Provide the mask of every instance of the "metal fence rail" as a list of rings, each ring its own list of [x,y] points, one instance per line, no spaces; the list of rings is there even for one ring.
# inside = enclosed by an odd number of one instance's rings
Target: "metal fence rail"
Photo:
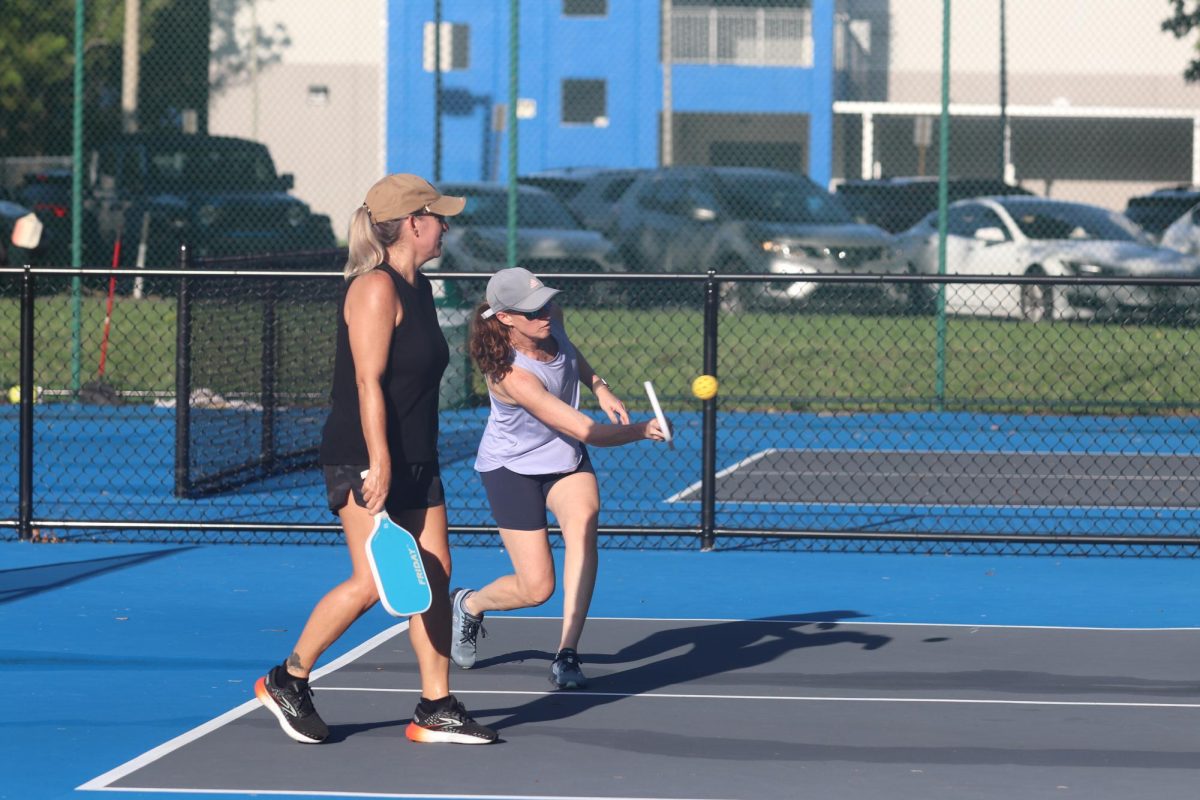
[[[674,450],[648,444],[593,451],[604,498],[600,531],[609,547],[739,547],[934,552],[1054,552],[1192,557],[1199,551],[1200,391],[1193,365],[1200,337],[1188,297],[1200,284],[1196,279],[1082,277],[709,275],[544,274],[561,292],[571,337],[640,419],[649,414],[641,383],[652,379],[677,432]],[[135,299],[130,275],[121,272],[110,312],[104,292],[66,289],[38,292],[43,281],[61,287],[66,275],[100,287],[111,271],[32,268],[0,270],[0,315],[18,324],[0,326],[0,379],[16,390],[0,415],[8,477],[0,485],[0,532],[30,540],[250,542],[337,542],[338,526],[326,509],[310,449],[319,433],[331,367],[338,276],[335,253],[204,261],[138,273],[150,291]],[[477,273],[432,273],[449,302],[440,309],[453,356],[442,398],[442,458],[453,534],[460,544],[493,544],[493,524],[471,463],[487,410],[485,389],[465,356],[468,310],[484,286]],[[238,478],[195,491],[180,489],[200,467],[217,471],[244,464]],[[720,379],[718,396],[703,401],[691,395],[691,380],[702,373]],[[1021,300],[1027,287],[1037,287],[1046,316],[1025,320]],[[103,374],[90,366],[101,349],[108,355]]]

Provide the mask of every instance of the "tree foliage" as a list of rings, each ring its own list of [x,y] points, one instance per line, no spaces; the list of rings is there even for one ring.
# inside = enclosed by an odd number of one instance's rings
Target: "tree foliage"
[[[85,145],[120,131],[125,0],[3,0],[4,13],[0,15],[0,156],[69,154],[72,148],[75,52],[75,14],[77,2],[85,5],[83,114]],[[206,130],[209,94],[242,83],[256,70],[279,61],[283,50],[291,44],[285,27],[277,25],[268,30],[245,22],[255,0],[127,0],[140,3],[138,119],[139,129],[178,128],[184,110],[195,111],[201,131]]]
[[[1200,27],[1200,0],[1191,0],[1190,10],[1188,0],[1170,0],[1173,13],[1171,17],[1162,22],[1162,29],[1171,33],[1177,38],[1181,39],[1188,35],[1191,31]],[[1189,82],[1200,81],[1200,57],[1190,61],[1184,73],[1185,79]],[[1196,47],[1200,51],[1200,43]]]
[[[248,83],[256,71],[277,63],[282,59],[282,51],[291,45],[291,40],[285,25],[276,22],[269,30],[253,21],[248,26],[245,19],[238,15],[248,0],[212,0],[211,64],[209,82],[211,91],[218,94],[230,88]]]

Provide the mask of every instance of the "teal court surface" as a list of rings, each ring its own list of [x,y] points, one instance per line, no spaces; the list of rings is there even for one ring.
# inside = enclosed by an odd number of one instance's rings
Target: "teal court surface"
[[[480,721],[498,728],[502,741],[485,748],[411,744],[403,735],[419,686],[403,620],[372,610],[329,652],[313,685],[332,740],[316,747],[292,743],[252,697],[254,679],[287,655],[312,605],[344,573],[345,555],[337,546],[70,544],[0,543],[0,704],[5,768],[0,778],[0,798],[178,797],[741,798],[1195,798],[1200,782],[1200,565],[1195,558],[1162,558],[717,551],[601,550],[601,578],[580,652],[592,684],[587,692],[552,693],[545,677],[557,636],[560,593],[539,609],[488,618],[477,669],[451,672],[453,688]],[[507,556],[498,548],[456,548],[454,585],[479,585],[507,568]]]

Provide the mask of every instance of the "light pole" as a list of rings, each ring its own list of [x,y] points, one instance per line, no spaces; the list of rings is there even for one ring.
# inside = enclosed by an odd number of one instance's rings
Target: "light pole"
[[[434,72],[434,133],[433,174],[435,183],[439,183],[441,179],[442,167],[442,64],[441,37],[442,19],[442,0],[434,0],[434,25],[433,48]]]
[[[999,164],[999,176],[1000,180],[1007,182],[1011,163],[1011,132],[1007,114],[1007,73],[1006,42],[1006,0],[999,0],[1000,22],[999,57],[999,131],[1000,135]]]
[[[123,42],[122,89],[121,97],[122,131],[126,133],[136,132],[138,128],[138,105],[140,54],[140,0],[125,0]]]

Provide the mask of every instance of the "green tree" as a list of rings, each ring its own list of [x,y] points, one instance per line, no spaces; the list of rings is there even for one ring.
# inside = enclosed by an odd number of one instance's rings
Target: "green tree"
[[[277,24],[270,29],[247,24],[247,13],[258,0],[127,0],[140,3],[138,119],[140,129],[178,128],[185,109],[196,111],[199,131],[206,131],[209,94],[243,83],[257,70],[278,62],[291,43],[285,26]],[[3,0],[4,13],[0,15],[0,156],[33,155],[65,155],[71,152],[74,93],[74,25],[76,4],[85,0]],[[85,4],[84,66],[84,99],[85,140],[92,143],[120,131],[125,0],[87,0]]]
[[[71,149],[75,56],[75,0],[4,0],[5,13],[0,16],[0,153],[7,155],[67,154]],[[87,138],[97,138],[119,128],[125,0],[89,0],[85,6],[84,35],[84,115]],[[166,19],[195,18],[188,8],[207,5],[186,0],[139,0],[142,26],[139,46],[143,63],[155,53]],[[157,96],[177,85],[183,69],[144,76],[138,104],[154,110]],[[193,34],[203,42],[202,71],[207,66],[207,13]],[[198,99],[206,105],[206,95]]]
[[[1162,22],[1162,29],[1170,32],[1177,38],[1184,38],[1194,29],[1200,28],[1200,0],[1191,0],[1190,9],[1188,0],[1170,0],[1173,12],[1172,16]],[[1184,73],[1185,79],[1189,82],[1200,81],[1200,57],[1190,61],[1188,66]],[[1196,49],[1200,50],[1200,43]]]
[[[69,0],[5,0],[5,12],[0,15],[0,153],[7,155],[33,155],[68,152],[62,146],[69,141],[70,125],[66,124],[66,137],[51,128],[61,128],[63,119],[70,120],[71,94],[58,89],[65,84],[70,89],[73,60],[73,26]]]

